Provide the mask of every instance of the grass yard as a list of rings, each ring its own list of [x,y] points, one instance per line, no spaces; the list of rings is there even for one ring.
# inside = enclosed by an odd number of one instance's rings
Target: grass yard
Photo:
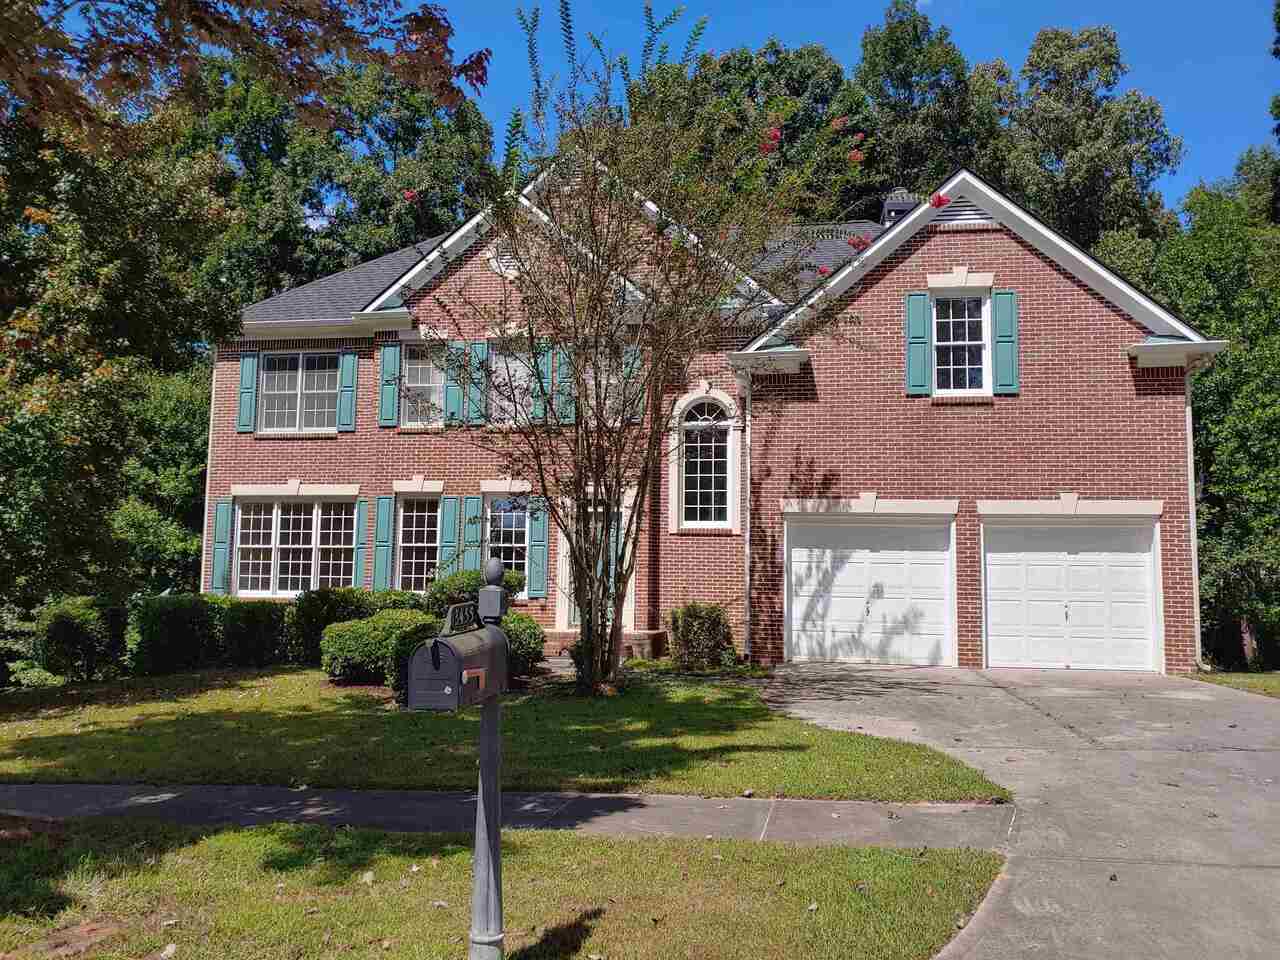
[[[474,789],[478,712],[444,715],[397,711],[382,688],[334,687],[316,670],[280,669],[264,671],[213,671],[87,687],[6,693],[0,700],[0,782],[242,783],[367,788]],[[826,730],[771,712],[749,685],[690,680],[637,680],[616,697],[588,699],[573,696],[563,684],[508,698],[504,712],[504,788],[511,790],[549,789],[731,796],[751,788],[756,795],[901,801],[985,799],[1009,795],[972,768],[927,747],[853,733]]]
[[[1197,674],[1197,678],[1204,681],[1232,687],[1254,693],[1280,698],[1280,672],[1223,672],[1221,673],[1205,673]]]
[[[470,839],[459,835],[399,834],[293,825],[201,830],[147,822],[105,820],[57,825],[24,838],[21,830],[0,831],[0,952],[42,940],[57,929],[91,920],[113,933],[91,949],[94,960],[153,957],[174,943],[176,960],[307,960],[320,957],[455,958],[466,955],[470,898]],[[956,932],[958,921],[975,909],[1003,865],[999,854],[967,850],[913,851],[667,839],[626,840],[584,837],[568,832],[511,831],[503,836],[507,956],[515,960],[561,957],[650,958],[815,958],[856,956],[870,960],[922,960],[933,955]]]

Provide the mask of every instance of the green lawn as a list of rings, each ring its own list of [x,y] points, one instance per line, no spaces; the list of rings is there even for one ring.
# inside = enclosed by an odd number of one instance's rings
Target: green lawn
[[[1224,672],[1222,673],[1203,673],[1197,675],[1198,679],[1272,697],[1280,697],[1280,672],[1251,673],[1247,672]]]
[[[140,821],[80,821],[23,839],[0,840],[0,952],[44,939],[55,929],[88,921],[112,924],[119,931],[92,950],[93,960],[122,960],[156,956],[172,943],[176,960],[307,960],[320,957],[455,958],[465,955],[469,925],[470,840],[460,835],[400,834],[294,825],[204,830]],[[558,957],[651,958],[865,958],[869,960],[922,960],[933,955],[955,932],[960,919],[975,909],[1003,865],[999,854],[967,850],[912,851],[723,841],[594,838],[567,832],[510,831],[504,835],[504,894],[508,957],[517,960]]]
[[[305,784],[311,786],[443,789],[473,789],[478,712],[445,715],[394,710],[384,689],[332,687],[318,670],[279,669],[264,671],[215,671],[97,686],[7,693],[0,697],[0,781]],[[504,711],[504,787],[511,790],[553,789],[730,796],[751,788],[757,796],[823,797],[899,801],[984,799],[1009,795],[974,769],[927,747],[847,732],[829,731],[771,712],[751,686],[691,680],[636,679],[619,696],[589,699],[571,695],[568,685],[553,685],[535,694],[511,695]]]

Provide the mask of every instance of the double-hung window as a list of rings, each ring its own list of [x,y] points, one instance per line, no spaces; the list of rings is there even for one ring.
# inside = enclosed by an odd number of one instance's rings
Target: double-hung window
[[[436,576],[439,559],[440,531],[440,504],[437,498],[413,498],[400,500],[399,523],[398,585],[400,589],[422,592],[428,588]]]
[[[939,395],[963,393],[991,394],[991,374],[989,320],[989,298],[985,296],[952,296],[941,295],[933,297],[935,369],[934,394]]]
[[[487,502],[486,543],[483,555],[499,559],[505,570],[516,571],[528,577],[529,520],[528,498],[523,496],[505,496],[489,497]]]
[[[490,345],[489,395],[490,413],[492,421],[500,423],[511,423],[516,421],[519,414],[528,412],[534,407],[536,398],[541,391],[540,376],[535,359],[527,352],[522,352],[498,340]]]
[[[445,377],[444,366],[437,352],[428,347],[420,346],[407,346],[404,350],[401,404],[401,425],[412,427],[432,426],[443,424]]]
[[[275,353],[262,356],[260,419],[259,430],[269,433],[290,432],[324,432],[337,430],[339,379],[339,356],[335,353]]]
[[[730,527],[729,506],[730,480],[729,446],[730,432],[727,414],[720,404],[711,399],[694,403],[688,410],[681,425],[682,468],[681,525],[687,527]]]
[[[285,500],[281,501],[241,502],[238,507],[235,568],[236,576],[235,593],[248,596],[290,596],[306,589],[352,585],[355,570],[356,504],[350,501]]]

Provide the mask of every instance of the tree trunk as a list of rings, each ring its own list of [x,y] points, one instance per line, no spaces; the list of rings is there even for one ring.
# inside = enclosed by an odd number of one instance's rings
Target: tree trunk
[[[1248,617],[1242,616],[1239,620],[1242,650],[1247,670],[1255,665],[1257,657],[1257,640],[1253,626]]]

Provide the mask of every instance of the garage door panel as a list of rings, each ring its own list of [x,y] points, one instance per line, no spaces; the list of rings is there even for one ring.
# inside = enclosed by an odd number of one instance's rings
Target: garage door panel
[[[1065,666],[1122,669],[1149,669],[1153,666],[1152,561],[1153,529],[1063,525],[1039,527],[1001,527],[984,529],[988,662],[993,666]]]
[[[804,523],[789,527],[791,656],[800,659],[840,659],[892,663],[954,663],[954,646],[951,641],[950,526],[887,526],[853,523],[831,524],[825,527]],[[819,577],[807,575],[813,568],[823,571]]]

